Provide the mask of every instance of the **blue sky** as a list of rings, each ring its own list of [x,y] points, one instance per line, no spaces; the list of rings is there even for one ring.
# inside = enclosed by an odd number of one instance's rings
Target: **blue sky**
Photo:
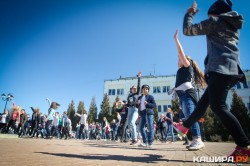
[[[31,112],[28,106],[39,107],[44,114],[48,111],[47,97],[62,104],[58,111],[61,113],[66,110],[72,99],[76,105],[83,100],[88,111],[92,97],[96,97],[97,106],[99,111],[103,96],[104,80],[135,76],[138,71],[142,71],[142,75],[171,75],[177,72],[177,53],[173,39],[173,35],[176,29],[180,29],[179,37],[186,53],[196,60],[202,69],[204,69],[203,61],[206,55],[206,45],[205,36],[193,37],[186,37],[181,33],[183,17],[188,7],[192,5],[192,0],[73,0],[0,0],[0,93],[12,93],[16,104]],[[242,14],[245,20],[239,45],[241,52],[242,69],[250,69],[249,53],[250,23],[249,1],[243,0],[233,0],[233,9]],[[197,0],[199,11],[193,21],[198,22],[207,18],[207,10],[214,0]],[[4,110],[5,101],[0,100],[0,113]],[[7,108],[11,107],[9,102]]]

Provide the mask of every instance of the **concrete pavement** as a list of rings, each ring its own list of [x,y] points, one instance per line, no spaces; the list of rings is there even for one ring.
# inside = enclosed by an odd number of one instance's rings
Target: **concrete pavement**
[[[38,166],[42,165],[51,166],[71,166],[75,165],[100,166],[141,166],[148,165],[171,166],[183,166],[206,165],[206,163],[200,164],[202,163],[193,162],[193,156],[226,156],[232,152],[235,147],[234,143],[205,142],[206,148],[198,151],[188,151],[182,143],[182,141],[175,142],[174,144],[168,144],[159,142],[155,142],[152,149],[144,149],[129,145],[129,143],[124,143],[107,141],[93,140],[81,141],[73,139],[65,140],[52,139],[52,140],[28,138],[19,138],[15,135],[0,134],[0,148],[1,146],[0,155],[1,157],[0,162],[0,166]],[[217,163],[209,163],[215,165],[221,165]]]

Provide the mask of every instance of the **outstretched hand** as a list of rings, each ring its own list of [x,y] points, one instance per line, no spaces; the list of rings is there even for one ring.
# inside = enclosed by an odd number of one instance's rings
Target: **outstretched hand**
[[[139,71],[138,73],[138,77],[141,77],[142,73],[142,72]]]
[[[194,16],[198,11],[199,13],[199,9],[197,9],[197,4],[195,0],[194,0],[191,7],[186,11],[189,13],[193,13]]]

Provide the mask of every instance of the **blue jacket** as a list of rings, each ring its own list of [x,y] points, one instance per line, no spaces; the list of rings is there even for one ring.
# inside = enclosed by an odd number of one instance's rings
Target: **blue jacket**
[[[145,101],[147,101],[146,108],[145,110],[140,110],[140,104],[139,107],[139,113],[140,115],[148,113],[146,114],[150,115],[154,115],[153,107],[154,108],[156,107],[156,103],[153,96],[151,95],[146,95],[145,97]],[[138,100],[142,100],[141,99],[143,95],[139,96]]]

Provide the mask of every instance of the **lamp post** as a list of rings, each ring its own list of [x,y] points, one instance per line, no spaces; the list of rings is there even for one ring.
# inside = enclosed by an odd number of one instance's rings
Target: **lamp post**
[[[13,101],[14,96],[10,93],[6,96],[3,92],[2,96],[2,100],[5,101],[6,101],[4,111],[6,110],[7,102],[11,101],[12,99]]]

